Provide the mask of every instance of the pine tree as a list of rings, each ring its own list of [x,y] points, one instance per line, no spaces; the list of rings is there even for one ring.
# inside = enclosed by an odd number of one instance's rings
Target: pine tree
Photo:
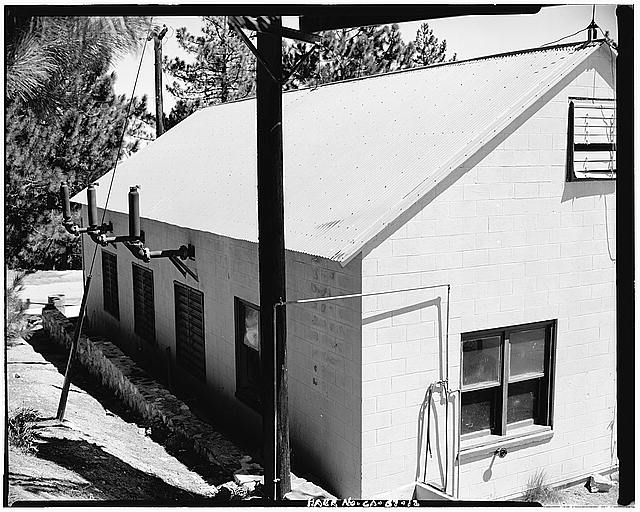
[[[202,35],[193,35],[184,27],[177,30],[176,37],[180,47],[196,58],[192,63],[179,58],[164,58],[163,67],[174,79],[166,88],[179,100],[167,119],[169,128],[194,111],[200,108],[246,97],[254,93],[255,59],[244,43],[227,24],[227,17],[203,17]]]
[[[115,73],[76,80],[81,92],[74,91],[72,95],[78,98],[78,103],[67,108],[60,116],[44,119],[23,102],[14,100],[7,105],[5,136],[5,258],[10,267],[29,269],[56,269],[79,268],[79,242],[62,228],[58,192],[61,181],[68,181],[72,193],[78,192],[90,182],[112,169],[124,126],[128,100],[125,96],[116,96],[113,90]],[[152,117],[147,111],[146,96],[132,104],[132,119],[129,123],[125,143],[119,158],[124,158],[139,148],[138,138],[144,123],[152,123]]]
[[[9,101],[17,100],[26,103],[33,112],[47,117],[58,115],[76,100],[71,94],[78,91],[71,82],[86,73],[95,74],[96,70],[106,70],[114,59],[138,47],[148,31],[150,19],[142,17],[52,17],[24,16],[8,6],[5,19],[6,96]]]
[[[30,269],[79,268],[79,243],[61,227],[58,199],[60,181],[68,181],[72,192],[76,192],[112,168],[124,126],[128,102],[124,96],[116,96],[113,90],[115,75],[104,74],[114,57],[136,48],[148,29],[149,20],[145,18],[57,17],[17,16],[15,10],[8,8],[6,15],[6,35],[5,56],[7,63],[5,119],[5,258],[9,267]],[[136,150],[143,127],[151,118],[146,109],[146,98],[134,101],[122,157]]]
[[[360,27],[321,32],[321,43],[309,53],[310,46],[302,42],[283,40],[283,67],[285,76],[291,75],[283,87],[284,91],[400,70],[422,65],[431,58],[439,62],[445,58],[446,41],[439,43],[425,23],[422,27],[415,42],[403,43],[398,24]],[[249,96],[255,92],[255,59],[236,34],[225,27],[226,18],[222,17],[204,19],[203,36],[193,36],[183,28],[176,33],[181,47],[195,57],[195,62],[190,64],[179,58],[165,59],[165,70],[177,79],[167,88],[179,99],[167,119],[167,125],[172,126],[199,108]],[[421,45],[418,53],[416,48],[418,41]]]
[[[348,79],[364,77],[413,67],[413,43],[404,44],[397,24],[362,27],[323,32],[319,49],[310,54],[309,58],[301,65],[285,85],[285,89],[294,89],[305,86],[314,86]],[[296,42],[291,44],[285,43],[283,62],[285,69],[292,69],[298,60],[304,56],[307,50],[304,43]]]
[[[413,59],[417,66],[424,66],[444,62],[446,58],[446,54],[447,44],[445,39],[440,43],[426,21],[418,29],[414,43],[415,51]],[[449,61],[456,61],[456,55],[455,53]]]

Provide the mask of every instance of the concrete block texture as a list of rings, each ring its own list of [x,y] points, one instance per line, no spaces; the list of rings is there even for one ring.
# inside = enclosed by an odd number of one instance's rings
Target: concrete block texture
[[[376,399],[376,410],[391,413],[391,425],[379,426],[363,448],[363,456],[391,442],[406,442],[415,449],[400,453],[391,449],[388,460],[380,459],[386,451],[376,451],[376,469],[362,487],[371,495],[389,493],[414,479],[419,456],[424,457],[425,404],[427,386],[449,375],[449,387],[460,388],[460,333],[556,319],[558,327],[555,360],[554,417],[551,439],[511,449],[506,458],[492,462],[491,454],[460,463],[460,498],[495,499],[522,493],[535,472],[548,469],[547,480],[556,482],[616,463],[611,448],[616,435],[610,426],[614,416],[614,402],[605,398],[615,394],[615,182],[566,183],[565,174],[568,96],[581,96],[579,80],[593,81],[593,74],[606,75],[596,58],[569,81],[555,88],[552,96],[538,103],[531,116],[520,121],[494,150],[486,149],[473,171],[465,167],[455,171],[448,187],[438,187],[431,201],[398,231],[411,239],[391,235],[363,257],[363,265],[370,270],[383,261],[377,254],[384,254],[384,273],[363,275],[363,289],[383,291],[380,279],[386,279],[387,291],[400,281],[405,287],[449,283],[451,307],[447,318],[447,288],[431,290],[429,300],[407,300],[401,293],[367,311],[366,329],[372,336],[381,335],[390,352],[377,352],[376,365],[404,363],[405,373],[366,383],[362,394]],[[435,476],[447,466],[451,475],[453,462],[445,463],[444,402],[440,401],[432,407],[431,436],[437,423],[437,438],[431,438]],[[394,317],[420,309],[420,319],[400,325]],[[450,405],[452,435],[459,413]],[[444,356],[447,326],[452,357]],[[456,449],[450,442],[449,458]]]
[[[120,318],[116,319],[103,309],[100,251],[93,271],[94,281],[88,301],[86,326],[92,333],[103,333],[115,340],[125,353],[140,353],[156,359],[169,353],[171,370],[176,378],[202,396],[209,406],[227,411],[228,427],[236,428],[250,441],[261,437],[261,414],[236,397],[236,322],[234,304],[236,297],[259,307],[257,244],[188,229],[142,218],[141,225],[146,237],[146,245],[152,248],[173,248],[189,242],[196,247],[196,260],[186,262],[198,274],[198,281],[184,277],[166,260],[155,260],[145,265],[153,271],[156,335],[155,344],[142,340],[134,333],[132,271],[133,256],[123,247],[105,249],[117,255]],[[294,456],[305,471],[310,469],[322,485],[336,495],[359,496],[361,484],[360,476],[362,405],[362,300],[357,298],[334,301],[287,306],[290,436]],[[361,292],[361,261],[358,256],[347,266],[321,258],[288,251],[286,255],[286,298],[290,300],[325,297]],[[176,361],[176,339],[174,282],[179,282],[204,293],[204,342],[206,381],[198,380]],[[106,221],[113,221],[115,232],[127,232],[127,215],[107,211]],[[84,244],[84,261],[91,262],[93,244]],[[313,468],[303,467],[306,460]]]

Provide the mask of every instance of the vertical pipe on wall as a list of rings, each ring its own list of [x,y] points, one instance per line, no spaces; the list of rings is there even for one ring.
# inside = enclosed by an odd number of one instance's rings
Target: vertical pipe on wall
[[[450,398],[449,385],[449,333],[450,311],[450,293],[451,285],[447,283],[447,310],[445,336],[445,388],[445,467],[445,473],[444,490],[447,494],[448,477],[449,471],[449,403]],[[451,464],[452,470],[453,472],[453,464]]]
[[[129,225],[129,236],[139,238],[140,236],[140,226],[139,203],[139,194],[137,186],[131,186],[128,196],[129,208],[129,213],[128,217]]]
[[[97,204],[95,184],[88,184],[87,191],[88,213],[88,221],[89,227],[93,227],[97,226],[98,222]]]

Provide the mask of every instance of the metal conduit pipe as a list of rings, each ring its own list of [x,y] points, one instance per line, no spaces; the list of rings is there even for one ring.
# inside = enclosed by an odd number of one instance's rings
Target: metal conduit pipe
[[[95,185],[92,183],[87,187],[88,209],[88,223],[90,228],[92,228],[98,224],[97,202]]]
[[[449,458],[449,445],[448,441],[449,437],[449,400],[450,398],[448,385],[449,373],[449,341],[450,297],[451,284],[447,284],[447,309],[445,337],[445,471],[444,492],[447,493]]]
[[[128,220],[129,222],[129,236],[133,238],[139,239],[141,234],[139,208],[139,197],[138,186],[131,186],[128,194],[129,210]]]
[[[91,224],[91,217],[93,214],[93,223],[97,217],[97,210],[96,201],[95,188],[92,184],[87,189],[88,209],[90,218],[89,227],[81,228],[73,222],[71,214],[70,197],[69,187],[67,182],[62,182],[60,186],[60,200],[62,205],[63,225],[67,232],[75,236],[78,236],[83,233],[88,233],[95,241],[98,234],[112,231],[112,223],[98,225]]]
[[[445,479],[444,492],[447,493],[448,475],[448,406],[449,397],[450,393],[448,389],[448,354],[449,346],[448,342],[449,334],[450,307],[449,306],[451,283],[442,283],[444,284],[431,285],[379,292],[359,293],[342,295],[329,297],[311,298],[282,301],[274,304],[274,336],[276,327],[276,311],[278,307],[285,307],[288,305],[330,301],[335,300],[351,298],[358,298],[395,293],[405,292],[447,287],[447,309],[445,335],[445,354],[444,363],[445,369],[444,376],[445,378],[431,384],[428,390],[432,396],[432,391],[431,387],[437,384],[444,384],[446,400],[445,419],[445,445],[446,449]],[[425,454],[425,464],[423,482],[426,483],[426,472],[427,466],[426,461],[427,454]],[[428,419],[427,425],[427,444],[429,441],[429,429],[430,419]],[[277,401],[277,392],[275,380],[273,392]],[[428,418],[430,418],[430,414],[431,400],[429,400],[428,407]],[[275,433],[277,433],[277,417],[274,425]],[[274,368],[276,365],[276,360],[274,355]]]
[[[444,356],[441,360],[445,368],[441,368],[441,376],[444,376],[440,380],[431,384],[428,390],[429,398],[432,394],[432,387],[436,385],[440,385],[441,393],[444,392],[445,400],[445,471],[442,491],[446,494],[454,497],[454,492],[453,487],[451,494],[448,493],[449,455],[449,401],[453,393],[457,392],[460,393],[460,390],[449,391],[449,335],[450,313],[450,295],[451,285],[446,283],[447,291],[447,308],[444,347]],[[455,462],[458,461],[458,487],[459,485],[459,434],[460,430],[458,428],[458,439],[456,453],[456,457],[452,462],[451,466],[453,472]],[[431,399],[428,400],[427,428],[427,448],[430,446],[429,432]],[[426,483],[427,469],[427,460],[429,449],[425,455],[425,465],[423,482]],[[460,411],[458,411],[458,419],[460,423]]]
[[[459,500],[460,490],[460,456],[461,434],[462,423],[461,416],[461,387],[459,389],[452,391],[458,395],[457,402],[458,415],[456,443],[456,456],[455,460],[456,464],[456,489],[455,498]]]
[[[145,239],[141,236],[139,210],[139,199],[138,186],[131,187],[128,195],[129,211],[128,215],[129,227],[129,235],[108,237],[102,234],[98,236],[92,236],[93,241],[104,246],[111,243],[123,242],[136,258],[149,262],[150,260],[145,254],[145,249],[143,243]]]

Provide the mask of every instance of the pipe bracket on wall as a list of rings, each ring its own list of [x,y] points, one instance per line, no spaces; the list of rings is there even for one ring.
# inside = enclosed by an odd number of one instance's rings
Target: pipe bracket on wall
[[[74,234],[87,233],[95,243],[104,246],[122,243],[132,254],[136,258],[149,264],[152,259],[163,258],[168,258],[184,277],[190,275],[194,280],[198,281],[197,273],[182,262],[187,259],[195,260],[195,248],[192,244],[182,245],[177,249],[159,250],[152,250],[145,246],[145,233],[140,227],[139,198],[138,186],[130,187],[128,198],[129,208],[128,220],[129,230],[127,235],[106,236],[113,231],[112,223],[97,225],[97,210],[95,184],[90,184],[87,189],[88,203],[88,228],[80,228],[71,222],[71,213],[69,199],[69,189],[67,183],[62,183],[60,192],[63,208],[63,224],[68,231]]]
[[[69,188],[67,182],[62,182],[60,188],[60,197],[62,205],[63,219],[62,224],[66,231],[75,236],[85,233],[89,234],[93,240],[96,237],[113,231],[113,226],[111,222],[99,224],[97,224],[97,211],[95,191],[95,184],[90,184],[87,189],[89,220],[88,227],[84,228],[77,225],[72,219],[71,212]]]

